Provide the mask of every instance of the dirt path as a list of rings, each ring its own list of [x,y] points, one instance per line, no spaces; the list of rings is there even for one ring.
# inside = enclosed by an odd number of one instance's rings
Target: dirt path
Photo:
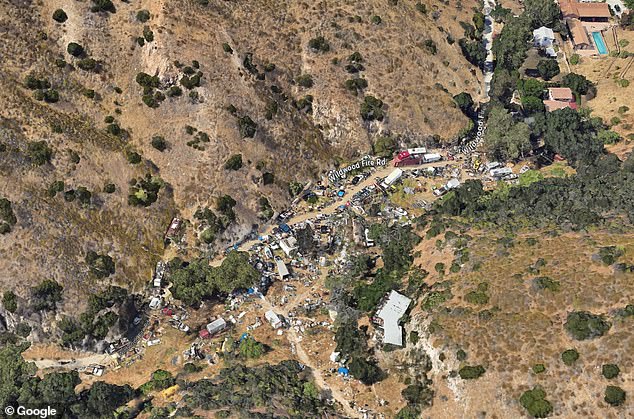
[[[321,215],[331,215],[342,205],[348,202],[348,198],[366,187],[376,183],[375,178],[380,178],[385,177],[391,173],[395,168],[390,166],[385,166],[378,170],[358,184],[346,188],[346,197],[342,199],[338,199],[321,210],[312,212],[308,212],[296,215],[285,223],[290,226],[313,219]],[[401,167],[404,172],[431,167],[447,166],[457,162],[453,161],[441,161],[439,162],[422,164],[413,166]],[[247,251],[254,245],[261,242],[258,240],[251,240],[245,242],[238,246],[237,251]],[[276,225],[268,225],[258,234],[263,235],[269,235]],[[219,266],[225,255],[221,255],[210,263],[213,266]]]
[[[342,407],[347,416],[354,418],[361,417],[360,413],[354,410],[350,405],[345,395],[338,389],[330,387],[324,378],[320,369],[316,367],[308,354],[303,349],[300,338],[292,327],[286,330],[285,335],[287,339],[295,348],[295,352],[300,362],[311,369],[316,384],[322,389],[330,392],[332,396]],[[288,304],[285,308],[279,307],[275,307],[265,298],[261,299],[262,310],[267,311],[272,310],[279,314],[287,315],[288,311],[304,298],[309,293],[304,293],[293,299],[293,304]]]
[[[75,370],[86,367],[93,364],[104,365],[109,364],[112,359],[109,355],[101,354],[97,354],[77,359],[53,359],[33,360],[38,369],[57,368],[61,368],[71,370]]]

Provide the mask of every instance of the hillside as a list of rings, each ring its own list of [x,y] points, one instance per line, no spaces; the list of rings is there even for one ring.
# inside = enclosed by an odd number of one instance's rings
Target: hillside
[[[112,256],[117,269],[110,282],[128,285],[145,283],[162,247],[162,235],[170,218],[180,212],[189,218],[199,206],[213,206],[214,199],[226,193],[236,199],[238,219],[225,233],[224,240],[242,236],[257,219],[259,197],[266,196],[275,210],[283,209],[289,201],[288,181],[309,181],[336,162],[369,153],[376,137],[387,133],[409,143],[421,143],[435,136],[450,141],[468,122],[450,97],[462,91],[478,94],[478,76],[462,56],[457,44],[450,45],[445,38],[462,36],[459,20],[470,21],[473,4],[427,4],[423,15],[412,1],[344,2],[340,4],[260,1],[151,1],[114,2],[115,11],[91,11],[96,2],[30,1],[15,0],[1,5],[2,71],[0,94],[3,153],[0,193],[12,203],[18,220],[11,234],[2,236],[1,285],[25,297],[26,288],[48,277],[63,283],[68,303],[96,284],[82,260],[89,249]],[[141,208],[127,205],[128,182],[150,173],[166,182],[155,203]],[[353,52],[360,52],[361,75],[369,85],[356,96],[344,87],[345,80],[356,77],[345,69]],[[384,121],[363,121],[359,112],[363,95],[372,95],[384,102]],[[82,205],[46,193],[55,180],[64,182],[63,192],[83,186],[92,194]],[[167,98],[147,107],[136,75],[142,72],[158,78],[158,89],[150,88],[150,98],[167,93]],[[40,167],[28,153],[29,143],[44,140],[51,152]],[[197,87],[170,90],[187,71],[203,72]],[[233,154],[242,154],[243,167],[235,171],[222,169],[227,159]],[[327,41],[328,51],[318,52],[308,46],[311,39],[321,36]],[[167,148],[163,153],[149,144],[156,135],[164,138]],[[311,74],[313,87],[300,87],[298,76]],[[249,125],[238,122],[248,116],[257,129],[248,136]],[[67,19],[52,19],[57,9],[62,9]],[[115,193],[103,193],[105,184],[115,184]],[[137,153],[143,157],[141,163],[128,163]],[[82,50],[69,52],[70,43],[78,43]],[[253,62],[245,70],[245,57]],[[273,174],[264,183],[263,174]]]

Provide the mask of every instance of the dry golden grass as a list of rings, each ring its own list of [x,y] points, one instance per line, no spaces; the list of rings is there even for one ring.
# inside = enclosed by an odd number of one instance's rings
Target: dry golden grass
[[[471,259],[461,273],[446,275],[444,279],[451,281],[453,298],[436,309],[431,316],[436,328],[430,337],[435,347],[447,355],[447,365],[457,369],[462,365],[483,365],[487,371],[484,376],[473,382],[459,380],[453,394],[458,404],[451,417],[461,412],[468,414],[481,410],[498,417],[516,416],[524,411],[517,401],[522,392],[537,383],[544,387],[557,415],[563,417],[622,417],[627,407],[618,409],[607,407],[603,400],[603,391],[608,384],[618,385],[631,393],[633,355],[628,349],[632,344],[631,328],[632,319],[615,317],[613,311],[632,302],[634,296],[630,285],[634,274],[614,274],[610,268],[591,261],[600,246],[622,245],[626,254],[618,261],[634,263],[634,236],[630,234],[610,234],[599,230],[586,233],[571,233],[555,236],[527,232],[513,238],[514,247],[505,249],[495,241],[504,236],[491,232],[469,233],[477,237],[470,243]],[[588,341],[573,341],[562,327],[568,313],[574,310],[584,310],[605,315],[614,324],[606,336]],[[487,305],[474,305],[464,300],[464,296],[483,282],[489,283]],[[548,276],[560,282],[561,291],[536,290],[532,285],[532,279],[539,276]],[[615,363],[621,367],[621,376],[609,382],[602,377],[600,368],[603,363]],[[577,348],[581,356],[575,367],[567,367],[561,362],[560,353],[569,348]],[[530,273],[527,268],[542,257],[547,264],[536,273]],[[455,351],[460,348],[468,353],[468,359],[462,364],[455,359]],[[537,362],[546,365],[546,372],[538,375],[530,370]],[[420,324],[427,315],[417,307],[413,316]],[[537,244],[530,246],[525,240],[530,237],[537,239]],[[476,272],[468,268],[477,263],[482,265]],[[445,407],[441,402],[433,411],[441,412]],[[481,317],[486,309],[490,317]]]

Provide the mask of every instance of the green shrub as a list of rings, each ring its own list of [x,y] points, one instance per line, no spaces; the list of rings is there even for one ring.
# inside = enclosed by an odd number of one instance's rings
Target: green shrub
[[[111,0],[92,0],[93,4],[93,5],[90,10],[94,13],[101,12],[106,12],[115,13],[116,9],[114,5]]]
[[[562,352],[561,357],[565,365],[570,366],[574,364],[579,358],[579,353],[574,349],[569,349]]]
[[[435,55],[437,52],[437,47],[434,41],[430,39],[428,39],[423,42],[423,47],[425,51],[433,55]]]
[[[84,54],[84,48],[79,44],[75,42],[70,42],[67,46],[67,52],[71,55],[75,57],[78,57]]]
[[[350,91],[356,95],[362,91],[364,89],[368,87],[368,83],[366,79],[362,78],[352,78],[354,79],[349,79],[345,81],[345,85],[346,89]]]
[[[87,71],[92,71],[96,69],[98,64],[99,63],[95,60],[91,58],[83,58],[77,62],[77,66],[82,70]]]
[[[115,184],[111,183],[109,183],[105,185],[103,189],[104,192],[110,194],[115,192],[116,188]]]
[[[46,141],[42,140],[28,143],[27,150],[27,154],[32,163],[36,165],[36,166],[40,166],[50,162],[53,153],[51,149],[48,145]]]
[[[87,252],[85,259],[86,262],[89,267],[91,273],[95,275],[97,278],[102,279],[107,277],[115,273],[115,265],[113,260],[110,256],[105,254],[103,255],[98,254],[91,250]]]
[[[377,15],[373,15],[371,18],[371,22],[376,25],[378,25],[382,23],[382,21],[381,17]]]
[[[414,331],[411,331],[409,337],[409,341],[412,345],[416,345],[416,344],[419,340],[419,336],[418,332]]]
[[[137,83],[143,87],[155,88],[159,87],[160,81],[158,77],[159,76],[150,76],[149,74],[142,72],[141,72],[137,74],[135,79]]]
[[[467,358],[467,354],[463,349],[459,349],[456,353],[456,357],[458,361],[465,361]]]
[[[182,89],[178,86],[171,86],[168,90],[166,94],[169,97],[178,97],[182,95]]]
[[[269,172],[265,172],[262,177],[263,181],[263,185],[267,185],[275,183],[274,182],[274,174]]]
[[[16,326],[16,330],[15,333],[19,336],[26,338],[29,336],[32,330],[31,325],[30,327],[27,323],[21,322]]]
[[[142,156],[138,153],[134,151],[128,150],[126,153],[126,158],[130,164],[139,164],[142,160]]]
[[[253,337],[249,336],[240,341],[239,348],[240,355],[244,358],[249,359],[256,359],[262,356],[265,352],[265,348],[263,344],[256,341]]]
[[[25,79],[25,85],[28,89],[32,90],[41,89],[47,89],[51,87],[50,82],[46,79],[39,79],[32,74],[29,74]]]
[[[561,286],[560,282],[553,279],[549,277],[538,277],[533,279],[533,283],[536,288],[540,290],[548,290],[552,292],[558,292]]]
[[[223,43],[222,45],[224,53],[225,52],[231,54],[233,54],[233,50],[229,44],[227,43]]]
[[[180,83],[181,85],[189,90],[191,90],[195,88],[200,86],[202,77],[202,72],[199,72],[194,75],[190,77],[186,75],[185,75],[180,79]]]
[[[158,199],[158,193],[163,186],[164,182],[159,177],[155,177],[148,174],[145,177],[140,179],[131,181],[131,185],[128,197],[128,204],[132,206],[141,206],[148,207]]]
[[[567,332],[576,340],[583,340],[592,339],[603,336],[610,328],[611,324],[604,320],[602,316],[592,314],[592,313],[584,311],[572,312],[568,314],[566,323],[564,325]]]
[[[371,121],[375,120],[382,121],[385,115],[383,108],[384,105],[382,101],[378,99],[373,96],[364,96],[364,101],[361,105],[360,112],[362,119],[366,121]]]
[[[53,280],[44,280],[36,286],[31,288],[31,297],[30,301],[34,310],[39,311],[43,311],[54,310],[58,302],[62,300],[62,292],[63,288],[60,284]]]
[[[224,166],[225,169],[230,170],[238,170],[242,167],[243,163],[241,154],[234,154],[227,160]]]
[[[349,364],[350,373],[356,378],[366,385],[371,385],[383,379],[385,375],[375,362],[359,357],[354,357]]]
[[[120,126],[116,123],[113,123],[106,126],[106,131],[110,134],[116,136],[120,135],[121,134],[121,130]]]
[[[63,191],[65,187],[65,185],[63,181],[59,180],[52,182],[47,191],[48,191],[48,195],[52,197],[56,196],[56,194]]]
[[[546,366],[545,368],[544,364],[536,364],[532,367],[532,370],[535,374],[539,374],[545,372],[546,370]]]
[[[580,63],[580,58],[579,54],[572,54],[569,60],[571,65],[576,65]]]
[[[619,367],[617,365],[613,364],[605,364],[603,365],[602,366],[602,375],[607,379],[611,379],[615,378],[619,375],[620,371]]]
[[[309,48],[314,52],[327,52],[330,50],[330,46],[326,39],[322,36],[318,36],[318,37],[311,39],[308,44]]]
[[[189,363],[185,363],[183,367],[184,372],[190,374],[199,372],[203,370],[203,368],[196,364],[191,362],[187,362]]]
[[[49,89],[44,91],[43,92],[43,100],[48,103],[55,103],[59,101],[59,94],[57,90],[53,89]]]
[[[429,406],[432,404],[434,393],[433,389],[426,385],[420,384],[418,383],[409,385],[404,389],[402,390],[401,394],[406,401],[407,401],[409,405],[420,406]]]
[[[151,142],[152,147],[161,152],[165,151],[167,148],[167,143],[163,136],[156,136],[152,137]]]
[[[59,23],[63,23],[69,18],[63,9],[56,9],[54,12],[52,17],[53,19],[54,20]]]
[[[257,129],[257,124],[247,115],[239,118],[238,123],[239,131],[243,139],[244,138],[252,138],[255,136]]]
[[[5,291],[3,295],[2,303],[4,308],[8,311],[14,314],[17,309],[17,297],[15,293],[11,291]]]
[[[152,30],[151,30],[149,26],[144,26],[143,31],[143,35],[144,39],[148,42],[153,42],[154,38],[154,34]]]
[[[549,80],[560,73],[560,69],[557,60],[551,59],[544,59],[539,61],[537,65],[537,69],[541,77],[545,80]]]
[[[604,401],[613,406],[618,406],[622,405],[625,401],[626,395],[625,391],[621,388],[617,386],[606,386]]]
[[[426,5],[420,2],[417,2],[415,6],[416,10],[425,15],[427,14],[427,9]]]
[[[78,153],[73,150],[69,150],[69,154],[70,160],[73,164],[79,164],[81,159]]]
[[[149,20],[151,16],[149,11],[145,9],[144,9],[137,11],[136,17],[137,21],[144,23],[148,21]]]
[[[483,375],[485,372],[485,368],[480,365],[476,365],[478,366],[465,366],[460,369],[458,373],[461,378],[464,379],[476,379]]]
[[[624,254],[624,250],[622,248],[615,246],[608,246],[606,247],[601,247],[598,254],[600,259],[604,264],[609,266],[613,264]]]
[[[489,299],[487,292],[488,288],[488,284],[483,282],[479,284],[476,290],[468,292],[465,296],[465,300],[472,304],[476,304],[483,305],[488,303]]]
[[[527,391],[522,394],[520,398],[520,403],[528,412],[532,417],[539,418],[543,418],[547,417],[552,413],[553,409],[552,405],[549,401],[545,399],[546,395],[545,391],[540,386],[536,386],[532,389]]]
[[[298,76],[295,80],[298,85],[305,88],[309,88],[313,87],[314,83],[311,75],[309,74],[303,74]]]

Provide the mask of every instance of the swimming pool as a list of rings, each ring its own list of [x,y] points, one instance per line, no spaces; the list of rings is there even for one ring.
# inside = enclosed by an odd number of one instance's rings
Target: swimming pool
[[[592,36],[594,40],[594,42],[599,53],[599,54],[604,55],[608,53],[608,51],[606,45],[602,36],[600,32],[592,32]]]

